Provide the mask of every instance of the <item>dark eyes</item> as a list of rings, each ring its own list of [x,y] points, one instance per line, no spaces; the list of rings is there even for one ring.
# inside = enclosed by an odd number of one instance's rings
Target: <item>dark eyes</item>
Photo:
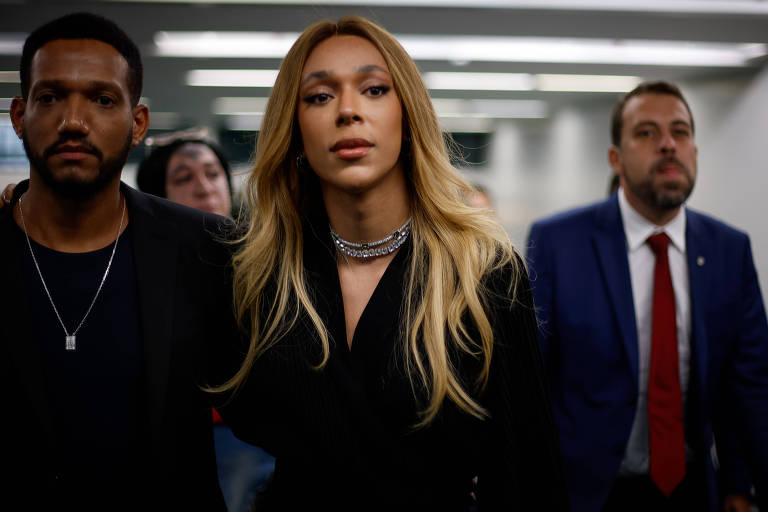
[[[111,97],[105,95],[101,95],[96,98],[96,102],[100,105],[103,106],[110,106],[116,103],[115,102]]]
[[[330,94],[324,93],[319,93],[317,94],[309,95],[303,98],[303,101],[309,104],[321,105],[329,102],[334,97]],[[373,86],[369,87],[363,91],[363,94],[374,98],[384,96],[391,90],[390,86],[381,85],[383,86]]]
[[[56,98],[53,94],[49,93],[46,93],[39,96],[38,96],[37,100],[39,103],[46,104],[51,104]]]
[[[321,93],[320,94],[316,94],[305,97],[304,100],[306,103],[313,104],[322,104],[326,103],[330,100],[331,96],[329,94]]]
[[[366,90],[367,94],[374,97],[384,96],[391,88],[387,86],[373,86]]]

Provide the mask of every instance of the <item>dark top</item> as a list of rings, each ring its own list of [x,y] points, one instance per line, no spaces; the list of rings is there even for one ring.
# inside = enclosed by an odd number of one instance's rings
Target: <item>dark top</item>
[[[140,394],[143,363],[133,252],[129,226],[120,237],[109,273],[91,311],[76,336],[76,350],[65,350],[65,334],[45,292],[22,231],[17,229],[18,245],[23,261],[30,311],[36,312],[33,333],[41,354],[48,401],[51,405],[51,417],[57,445],[62,447],[62,479],[75,496],[95,486],[124,491],[136,482],[139,467],[141,411]],[[49,291],[68,332],[72,334],[90,305],[107,266],[114,244],[96,251],[81,253],[61,253],[31,241],[34,253]]]
[[[100,394],[121,393],[123,398],[109,397],[84,405],[88,397],[65,397],[69,405],[51,400],[51,394],[66,395],[65,389],[50,391],[62,374],[52,367],[53,361],[40,350],[35,325],[52,313],[49,302],[35,306],[30,292],[39,292],[39,278],[29,280],[24,261],[25,242],[8,207],[0,210],[0,280],[3,284],[0,314],[0,402],[7,413],[0,422],[0,459],[7,470],[0,480],[0,510],[227,510],[218,484],[211,427],[211,396],[202,389],[215,350],[238,335],[232,308],[230,246],[219,242],[229,228],[226,219],[146,195],[121,184],[131,228],[121,236],[113,265],[127,264],[133,268],[133,284],[124,286],[127,294],[103,312],[92,311],[78,335],[77,346],[85,351],[114,342],[105,338],[93,344],[87,333],[102,316],[102,328],[116,336],[138,339],[138,354],[126,354],[124,363],[109,355],[94,368],[79,370],[105,373],[80,388],[98,399]],[[72,450],[61,438],[60,428],[77,429],[80,421],[96,430],[100,421],[110,431],[125,419],[122,432],[90,432],[97,437],[114,439],[92,458],[135,457],[140,467],[122,483],[121,493],[101,483],[121,477],[108,475],[90,485],[87,493],[78,493],[72,479]],[[138,386],[135,404],[118,413],[113,408]],[[129,279],[126,273],[112,269],[105,285],[110,287],[112,278]],[[57,307],[68,300],[50,282]],[[53,331],[53,346],[64,346],[64,332]],[[68,324],[84,312],[75,304],[76,313],[63,313]],[[13,205],[28,186],[22,181],[15,190]],[[137,407],[138,415],[131,420],[125,420],[130,407]],[[127,381],[119,385],[113,372],[124,372]],[[121,442],[140,447],[131,456]],[[132,253],[133,263],[121,255],[123,247]],[[78,406],[84,417],[66,410]],[[90,296],[98,283],[85,285]],[[134,292],[137,311],[129,311]],[[103,272],[106,261],[98,261],[98,272]],[[136,364],[142,365],[139,371],[130,370]],[[104,463],[117,466],[116,460]]]
[[[477,498],[481,510],[563,510],[566,506],[555,427],[543,379],[535,319],[527,277],[523,277],[515,304],[506,297],[510,274],[502,271],[486,281],[493,293],[488,311],[496,335],[489,382],[484,392],[474,391],[477,398],[492,416],[483,422],[463,412],[446,399],[439,416],[424,429],[412,429],[425,402],[425,393],[417,388],[418,404],[402,363],[400,326],[407,268],[411,257],[410,242],[404,244],[387,269],[360,318],[350,350],[347,345],[344,314],[333,245],[323,218],[305,226],[305,264],[314,302],[332,337],[330,359],[320,371],[313,368],[321,359],[321,347],[307,318],[302,315],[293,331],[257,361],[242,391],[223,414],[237,435],[270,451],[277,457],[274,479],[263,501],[266,509],[282,510],[305,506],[343,510],[467,510],[471,506],[472,478],[478,476]],[[457,365],[470,389],[480,363],[467,355],[458,356]]]

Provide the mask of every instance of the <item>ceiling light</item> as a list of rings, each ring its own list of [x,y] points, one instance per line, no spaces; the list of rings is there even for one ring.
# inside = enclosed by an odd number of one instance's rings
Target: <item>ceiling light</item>
[[[398,39],[412,58],[419,60],[455,61],[579,63],[672,66],[693,66],[736,67],[747,66],[752,58],[768,54],[768,45],[760,43],[726,43],[642,40],[537,37],[398,35]],[[155,37],[156,55],[186,57],[233,57],[282,59],[299,34],[292,32],[158,32]]]
[[[220,115],[235,115],[248,116],[263,115],[265,111],[268,98],[264,97],[219,97],[214,100],[212,109],[215,114]]]
[[[484,100],[446,99],[432,99],[437,116],[441,118],[481,118],[490,119],[513,118],[546,118],[548,110],[546,102],[539,100]]]
[[[458,72],[428,72],[423,75],[425,84],[428,89],[439,90],[496,90],[525,91],[533,89],[533,82],[530,74],[522,73],[480,73]]]
[[[278,72],[277,70],[222,69],[200,69],[189,71],[186,76],[186,81],[187,85],[195,86],[232,87],[263,87],[270,88],[274,85]]]
[[[448,7],[471,8],[521,9],[554,10],[586,10],[644,12],[709,13],[752,14],[768,14],[768,7],[763,0],[625,0],[618,1],[613,0],[116,0],[127,2],[177,3],[232,4],[311,5],[344,5],[389,7],[393,6],[416,7]]]
[[[2,33],[0,36],[0,55],[21,55],[23,47],[27,34],[19,33]]]
[[[273,58],[282,59],[298,37],[300,33],[288,32],[255,32],[217,31],[189,32],[181,31],[177,32],[157,32],[154,37],[157,56],[181,57],[218,57]]]
[[[588,75],[554,74],[490,73],[442,72],[429,72],[424,74],[424,80],[428,89],[437,90],[461,90],[484,91],[488,90],[505,91],[530,91],[534,90],[545,91],[598,92],[626,92],[632,89],[641,82],[640,77],[619,75]]]
[[[592,92],[626,92],[631,90],[641,82],[641,78],[634,76],[595,75],[550,74],[537,74],[535,77],[537,90],[544,91]]]
[[[0,71],[0,83],[20,83],[20,75],[19,71]]]

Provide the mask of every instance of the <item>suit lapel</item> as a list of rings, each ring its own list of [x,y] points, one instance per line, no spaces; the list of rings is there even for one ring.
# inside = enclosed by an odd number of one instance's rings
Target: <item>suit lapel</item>
[[[600,263],[605,285],[608,291],[618,324],[628,360],[634,377],[633,382],[637,383],[638,373],[638,357],[637,332],[625,236],[618,204],[617,196],[613,195],[610,199],[601,205],[596,212],[596,228],[592,239],[597,258]]]
[[[706,323],[706,301],[710,284],[710,274],[712,250],[710,242],[703,231],[699,218],[695,212],[686,210],[686,246],[691,302],[691,335],[692,353],[695,360],[699,386],[701,390],[706,390],[708,350],[708,345]]]
[[[37,415],[46,434],[49,446],[53,446],[53,434],[45,388],[46,381],[41,364],[41,355],[32,330],[32,319],[28,306],[27,288],[30,284],[25,282],[24,271],[18,245],[14,242],[18,235],[13,217],[11,213],[15,207],[17,199],[27,189],[27,181],[19,184],[14,193],[14,200],[6,215],[0,216],[0,240],[11,242],[0,253],[0,265],[9,281],[3,284],[12,300],[5,302],[3,316],[8,321],[0,327],[3,342],[6,346],[11,361],[15,361],[14,365],[23,370],[16,373],[22,382],[16,383],[23,388],[30,401],[30,407]]]
[[[146,378],[146,399],[151,439],[159,442],[162,431],[168,383],[174,307],[174,293],[179,245],[174,224],[157,216],[152,205],[144,196],[122,183],[121,188],[127,200],[132,226],[132,240],[134,247],[135,268],[140,309],[140,317]]]

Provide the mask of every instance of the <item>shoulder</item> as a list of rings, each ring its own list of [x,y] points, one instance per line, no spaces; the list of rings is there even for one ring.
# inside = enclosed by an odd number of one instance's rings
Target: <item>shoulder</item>
[[[127,198],[130,215],[144,227],[145,223],[147,227],[151,227],[158,232],[167,231],[171,235],[187,238],[192,237],[231,239],[234,235],[234,222],[225,217],[181,205],[168,200],[139,191],[124,185],[120,188]]]
[[[686,207],[686,216],[687,228],[693,236],[705,237],[710,240],[717,242],[729,243],[739,242],[743,243],[748,242],[749,238],[747,234],[741,230],[715,217],[690,208]]]
[[[614,206],[618,214],[618,205],[614,197],[612,197],[606,200],[575,208],[563,211],[541,219],[533,223],[531,230],[531,236],[552,233],[560,233],[573,232],[573,230],[582,230],[594,226],[601,216],[610,214]]]

